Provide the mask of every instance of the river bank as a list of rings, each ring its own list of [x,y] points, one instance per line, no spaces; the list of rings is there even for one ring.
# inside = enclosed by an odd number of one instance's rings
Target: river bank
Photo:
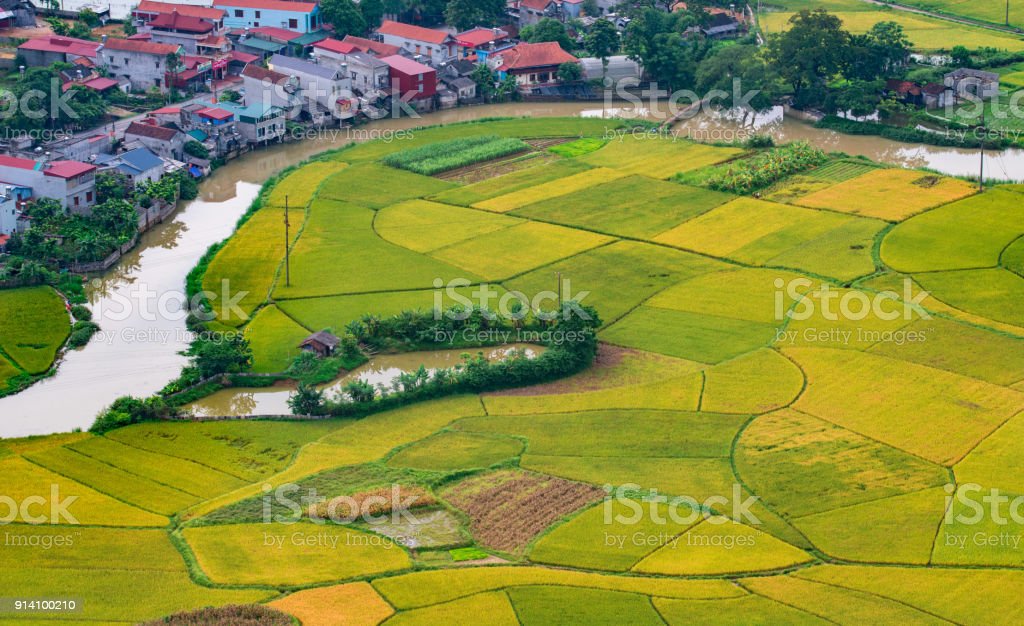
[[[84,350],[68,352],[56,375],[19,394],[0,400],[0,437],[14,437],[88,428],[97,413],[121,395],[146,396],[155,393],[178,374],[186,359],[178,353],[188,345],[183,306],[185,277],[209,246],[230,236],[238,219],[255,198],[263,181],[280,171],[315,154],[353,142],[400,139],[401,133],[421,125],[454,123],[498,116],[572,116],[599,117],[609,113],[594,103],[515,103],[455,109],[415,118],[380,121],[357,129],[322,132],[306,140],[252,152],[219,169],[201,185],[199,198],[186,204],[170,219],[142,237],[138,248],[89,285],[89,300],[102,331]],[[779,142],[805,140],[828,151],[841,151],[907,167],[925,167],[955,175],[968,175],[976,171],[978,152],[903,144],[875,137],[854,137],[820,129],[783,116],[781,108],[745,119],[727,114],[697,117],[678,124],[674,130],[679,136],[706,141],[726,141],[755,133],[770,134]],[[1024,179],[1024,152],[1009,151],[986,158],[988,170],[1007,179]]]

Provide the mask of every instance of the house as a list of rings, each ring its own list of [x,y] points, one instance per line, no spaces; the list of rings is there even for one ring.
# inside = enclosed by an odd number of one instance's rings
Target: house
[[[340,338],[325,330],[313,334],[306,338],[299,346],[301,350],[315,353],[321,357],[328,357],[333,355],[341,343]]]
[[[143,27],[154,19],[162,15],[177,13],[183,16],[199,19],[212,25],[215,31],[221,31],[224,27],[224,18],[226,14],[224,10],[205,6],[197,6],[186,4],[164,2],[153,0],[142,0],[132,11],[132,17],[138,27]]]
[[[156,182],[161,178],[165,170],[165,162],[148,148],[141,146],[118,155],[111,155],[97,161],[100,173],[112,171],[124,175],[133,187],[141,183]]]
[[[250,32],[248,28],[240,31],[233,31],[229,33],[229,37],[233,42],[233,48],[235,52],[239,52],[253,56],[258,60],[265,60],[275,54],[287,52],[287,44],[279,41],[272,41],[268,38],[255,35]]]
[[[479,50],[491,51],[500,45],[508,41],[510,35],[507,31],[497,28],[476,27],[470,30],[458,33],[455,38],[460,51],[459,58],[475,57]]]
[[[608,79],[616,82],[623,81],[639,81],[643,73],[643,69],[640,63],[625,55],[618,55],[606,58],[607,66],[599,58],[584,58],[579,60],[583,71],[582,79],[586,81]]]
[[[31,67],[48,66],[58,62],[71,63],[78,59],[83,58],[95,61],[97,57],[97,51],[101,44],[97,42],[53,35],[31,39],[18,46],[18,54],[25,59],[27,65]]]
[[[431,29],[389,20],[385,20],[375,32],[383,43],[398,47],[406,54],[432,64],[439,64],[457,56],[458,44],[454,37],[445,31]]]
[[[222,157],[244,146],[233,113],[220,106],[202,102],[195,102],[181,107],[181,126],[192,139],[201,143],[210,151],[211,157]]]
[[[182,161],[184,153],[183,149],[186,142],[185,134],[173,128],[138,122],[132,122],[125,131],[124,140],[126,144],[136,141],[149,149],[162,158]]]
[[[110,154],[113,150],[114,144],[112,135],[105,133],[98,133],[91,135],[65,138],[58,141],[47,143],[45,149],[49,151],[53,159],[91,162],[97,155]]]
[[[999,93],[1000,76],[996,73],[966,68],[961,68],[948,73],[944,77],[944,86],[952,90],[955,100],[990,100],[998,97]]]
[[[387,91],[390,84],[390,67],[372,54],[360,51],[352,44],[348,44],[334,39],[326,39],[313,45],[312,57],[319,64],[336,68],[348,75],[351,80],[353,90],[359,94],[364,95],[377,91]]]
[[[513,76],[522,89],[557,81],[557,74],[559,66],[564,63],[579,63],[578,59],[564,50],[554,41],[534,44],[521,43],[514,47],[490,56],[488,60],[489,65],[503,78],[509,75]]]
[[[27,0],[0,0],[0,29],[13,28],[29,26],[35,26],[36,22],[36,13],[34,5]]]
[[[932,109],[943,108],[953,103],[953,92],[943,84],[939,83],[927,83],[921,89],[923,102],[927,109]]]
[[[181,46],[187,54],[196,54],[199,50],[199,43],[206,41],[209,37],[218,35],[215,26],[209,22],[196,17],[185,15],[176,11],[171,13],[163,13],[148,22],[139,31],[150,36],[150,41],[161,43]]]
[[[184,50],[181,45],[158,43],[147,41],[106,38],[98,51],[97,64],[106,68],[110,78],[127,80],[133,90],[141,91],[156,88],[166,92],[168,76],[178,69],[168,62],[169,55],[177,55],[180,60],[184,55]]]
[[[510,6],[510,14],[517,17],[519,28],[536,24],[542,19],[546,17],[559,19],[561,15],[561,10],[560,3],[556,0],[513,0]]]
[[[282,108],[262,103],[256,103],[249,105],[227,102],[220,102],[217,107],[232,113],[236,122],[236,126],[242,139],[249,144],[266,144],[279,139],[286,134],[285,112]]]
[[[342,41],[343,44],[349,44],[357,47],[359,51],[372,54],[378,58],[400,54],[401,48],[397,46],[350,35],[347,35]]]
[[[14,185],[0,180],[0,237],[6,237],[20,230],[19,225],[22,221],[24,203],[32,197],[32,189],[26,186]],[[4,242],[0,242],[1,249]]]
[[[477,83],[468,77],[461,77],[453,78],[445,77],[442,80],[448,89],[454,93],[459,103],[465,103],[476,99],[477,95]]]
[[[49,198],[59,201],[62,207],[75,214],[88,215],[95,202],[95,174],[97,167],[91,164],[75,161],[45,161],[0,155],[0,180],[13,187],[25,187],[31,189],[31,195],[36,198]]]
[[[727,12],[721,12],[712,14],[707,25],[701,28],[701,32],[707,37],[711,39],[724,39],[735,38],[740,34],[741,24]]]
[[[891,79],[886,82],[884,89],[885,94],[898,100],[903,103],[915,106],[919,106],[923,104],[922,90],[920,85],[914,82],[896,79]]]
[[[247,28],[252,29],[266,26],[277,27],[301,33],[308,33],[322,28],[319,3],[282,0],[213,0],[213,7],[226,11],[225,24],[228,28],[241,29]]]
[[[380,59],[389,66],[392,89],[392,93],[407,102],[429,102],[437,92],[437,71],[433,68],[399,55],[394,55]],[[420,106],[429,106],[422,103]]]
[[[352,91],[352,82],[348,74],[337,68],[318,64],[277,54],[270,59],[269,65],[270,69],[295,77],[301,90],[305,111],[315,123],[324,123],[328,121],[327,116],[336,121],[341,122],[352,119],[358,111],[358,102]]]
[[[277,71],[261,67],[255,64],[249,64],[243,70],[241,75],[245,92],[245,103],[249,105],[259,104],[284,109],[288,119],[296,119],[302,110],[302,103],[301,90],[298,79]]]

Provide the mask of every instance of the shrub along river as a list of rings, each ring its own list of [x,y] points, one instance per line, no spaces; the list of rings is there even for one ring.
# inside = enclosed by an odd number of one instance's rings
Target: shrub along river
[[[138,247],[105,274],[91,281],[88,293],[94,316],[103,329],[86,348],[65,354],[56,375],[14,396],[0,399],[0,437],[6,438],[87,429],[98,412],[120,395],[148,396],[154,393],[175,377],[186,360],[180,354],[189,340],[180,308],[186,275],[210,245],[229,236],[239,218],[257,195],[263,181],[277,172],[322,151],[386,131],[499,116],[602,116],[601,103],[517,103],[456,109],[416,118],[378,121],[357,130],[359,138],[343,133],[257,150],[219,169],[202,185],[200,197],[184,205],[171,219],[141,237]],[[926,167],[953,175],[975,174],[978,170],[978,151],[899,143],[877,137],[846,136],[785,117],[779,108],[753,119],[722,115],[702,115],[674,127],[680,137],[722,142],[756,132],[773,135],[777,141],[806,140],[828,151],[841,151],[907,167]],[[286,413],[287,390],[277,389],[273,400],[261,398],[266,390],[233,390],[234,398],[209,398],[199,409],[211,415],[252,403],[258,413]],[[986,176],[994,179],[1024,180],[1024,151],[1014,150],[986,157]],[[410,355],[379,357],[371,367],[389,369],[386,359],[409,359]],[[404,361],[396,369],[415,368],[419,365]],[[424,357],[421,364],[432,366]]]

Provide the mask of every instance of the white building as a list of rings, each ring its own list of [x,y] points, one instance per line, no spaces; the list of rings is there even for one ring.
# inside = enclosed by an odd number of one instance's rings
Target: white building
[[[267,64],[271,70],[296,78],[298,82],[306,111],[314,123],[324,123],[328,121],[328,116],[335,121],[345,121],[353,118],[358,110],[358,101],[353,92],[351,78],[340,69],[281,55],[276,53]]]
[[[95,179],[96,165],[74,161],[43,161],[7,156],[0,156],[0,181],[13,187],[25,187],[31,189],[33,198],[50,198],[58,201],[66,209],[75,214],[89,214],[91,208],[95,203]]]

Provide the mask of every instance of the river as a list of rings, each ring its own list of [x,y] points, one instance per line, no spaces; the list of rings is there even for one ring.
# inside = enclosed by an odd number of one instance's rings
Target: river
[[[86,348],[66,353],[55,375],[14,396],[0,399],[0,438],[47,434],[89,428],[97,413],[121,395],[149,396],[174,378],[186,360],[179,353],[188,345],[183,318],[173,306],[183,293],[185,277],[208,247],[230,235],[236,222],[256,196],[263,181],[280,170],[320,152],[353,141],[343,133],[337,136],[281,145],[252,152],[216,171],[202,186],[200,197],[184,205],[173,217],[141,238],[139,246],[99,279],[89,282],[89,303],[102,330]],[[899,143],[876,137],[849,136],[819,129],[783,116],[780,108],[747,122],[725,116],[700,116],[675,127],[682,135],[727,140],[741,130],[769,133],[781,141],[806,140],[825,149],[845,152],[908,167],[927,167],[950,174],[965,175],[977,172],[978,152]],[[378,121],[362,129],[399,130],[426,124],[451,123],[495,116],[602,116],[600,103],[517,103],[455,109],[415,118]],[[1012,150],[986,158],[987,177],[1024,181],[1024,151]],[[158,308],[154,299],[162,295],[172,303]]]

